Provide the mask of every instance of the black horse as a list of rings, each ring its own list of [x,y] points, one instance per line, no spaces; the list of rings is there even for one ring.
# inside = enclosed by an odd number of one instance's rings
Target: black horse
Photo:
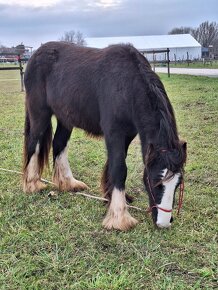
[[[26,103],[25,135],[24,150],[24,172],[23,187],[25,192],[35,192],[43,189],[45,185],[40,180],[43,168],[47,163],[52,140],[52,133],[51,116],[55,115],[57,119],[57,128],[53,140],[53,152],[54,170],[53,181],[60,190],[82,190],[88,188],[84,183],[75,179],[72,174],[67,157],[67,146],[73,127],[81,128],[91,135],[98,136],[104,135],[108,156],[102,179],[102,187],[105,195],[109,200],[109,206],[107,214],[103,222],[104,228],[126,230],[135,225],[138,221],[132,217],[127,210],[126,201],[128,197],[125,193],[125,182],[127,174],[127,169],[125,161],[129,145],[136,135],[140,136],[143,159],[145,165],[144,176],[144,182],[149,195],[150,205],[154,222],[160,227],[169,227],[172,220],[172,210],[176,188],[182,182],[184,165],[186,157],[186,143],[179,141],[174,114],[172,107],[160,79],[152,70],[147,60],[132,45],[113,45],[103,49],[88,48],[62,42],[49,42],[40,47],[30,59],[25,73]]]

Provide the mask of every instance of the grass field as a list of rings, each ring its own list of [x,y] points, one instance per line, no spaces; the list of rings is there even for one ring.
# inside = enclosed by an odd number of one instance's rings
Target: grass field
[[[218,61],[212,61],[211,63],[207,62],[205,64],[201,61],[202,62],[198,61],[200,62],[193,62],[189,63],[189,66],[188,64],[184,62],[185,63],[180,63],[174,64],[176,63],[170,63],[170,67],[185,68],[195,68],[212,69],[218,69]]]
[[[217,245],[216,241],[217,223],[217,160],[218,80],[210,78],[172,75],[169,79],[164,75],[160,76],[164,83],[175,110],[180,134],[188,143],[188,157],[186,169],[185,194],[184,206],[180,217],[176,216],[171,230],[158,230],[154,228],[150,216],[142,212],[131,209],[131,214],[140,221],[137,227],[128,232],[107,231],[102,228],[101,223],[106,210],[100,201],[91,200],[65,192],[49,198],[51,187],[40,194],[26,195],[21,191],[19,175],[0,171],[0,290],[29,289],[168,289],[217,289]],[[21,166],[24,114],[24,94],[20,93],[19,72],[0,72],[0,168],[20,170]],[[75,130],[70,143],[69,159],[74,175],[89,185],[91,194],[100,195],[99,187],[101,173],[105,160],[105,148],[102,140],[89,139],[82,131]],[[130,147],[128,158],[128,170],[127,191],[135,197],[134,205],[145,209],[149,203],[142,182],[143,168],[139,143],[136,139]],[[51,180],[51,175],[48,170],[44,177]]]

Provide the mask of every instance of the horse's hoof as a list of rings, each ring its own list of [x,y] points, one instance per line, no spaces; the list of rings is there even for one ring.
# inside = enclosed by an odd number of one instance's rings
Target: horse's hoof
[[[45,184],[39,180],[35,180],[37,181],[25,182],[23,185],[23,191],[26,193],[32,193],[39,192],[43,190],[47,187],[46,184]]]
[[[135,226],[138,222],[135,218],[134,219],[126,209],[123,214],[120,216],[115,216],[113,212],[109,209],[109,210],[102,224],[105,229],[110,230],[114,229],[122,231],[126,231]]]
[[[56,185],[57,188],[61,191],[78,191],[87,190],[88,188],[88,186],[84,183],[80,181],[73,178],[73,179],[66,178],[64,179],[58,179],[58,180],[54,178],[53,181]]]
[[[81,191],[89,189],[89,188],[86,184],[81,181],[75,179],[72,184],[71,189],[73,191]]]

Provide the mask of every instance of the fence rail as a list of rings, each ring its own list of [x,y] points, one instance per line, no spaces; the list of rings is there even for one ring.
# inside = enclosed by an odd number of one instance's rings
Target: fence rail
[[[1,71],[10,70],[19,70],[20,72],[21,86],[21,90],[23,93],[24,89],[24,73],[23,69],[22,60],[19,54],[13,53],[0,53],[0,56],[10,55],[11,56],[16,56],[17,58],[17,59],[19,66],[16,67],[14,66],[0,67],[0,71],[3,70]]]
[[[153,50],[141,50],[141,53],[143,53],[143,55],[150,54],[154,55],[153,56],[153,60],[149,62],[153,65],[153,69],[155,72],[155,65],[158,64],[167,64],[168,76],[169,78],[170,76],[170,63],[169,54],[170,50],[168,47],[167,49]],[[158,53],[166,53],[166,60],[156,60],[156,54],[160,54]]]

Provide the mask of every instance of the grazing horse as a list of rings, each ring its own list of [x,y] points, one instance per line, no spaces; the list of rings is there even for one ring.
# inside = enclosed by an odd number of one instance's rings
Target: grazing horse
[[[52,143],[54,168],[53,181],[59,190],[64,191],[71,190],[75,191],[86,189],[86,184],[74,178],[69,165],[67,155],[67,146],[73,127],[81,128],[89,134],[96,136],[104,136],[107,150],[107,161],[103,172],[102,185],[104,196],[109,200],[107,213],[102,225],[108,229],[126,230],[136,225],[137,220],[131,216],[127,209],[128,196],[125,192],[125,182],[127,174],[126,158],[129,145],[138,133],[140,138],[144,165],[144,183],[149,196],[150,207],[153,219],[158,227],[170,227],[172,220],[172,211],[176,189],[183,179],[183,169],[186,157],[186,143],[179,141],[176,124],[173,110],[162,83],[159,78],[152,70],[147,60],[132,45],[113,45],[103,49],[88,48],[62,42],[50,42],[41,46],[33,55],[29,61],[25,74],[26,100],[25,139],[24,143],[23,188],[25,192],[34,192],[42,190],[45,186],[40,179],[44,167],[48,161],[49,151]],[[52,130],[51,119],[54,114],[57,119],[57,128],[52,142]]]

